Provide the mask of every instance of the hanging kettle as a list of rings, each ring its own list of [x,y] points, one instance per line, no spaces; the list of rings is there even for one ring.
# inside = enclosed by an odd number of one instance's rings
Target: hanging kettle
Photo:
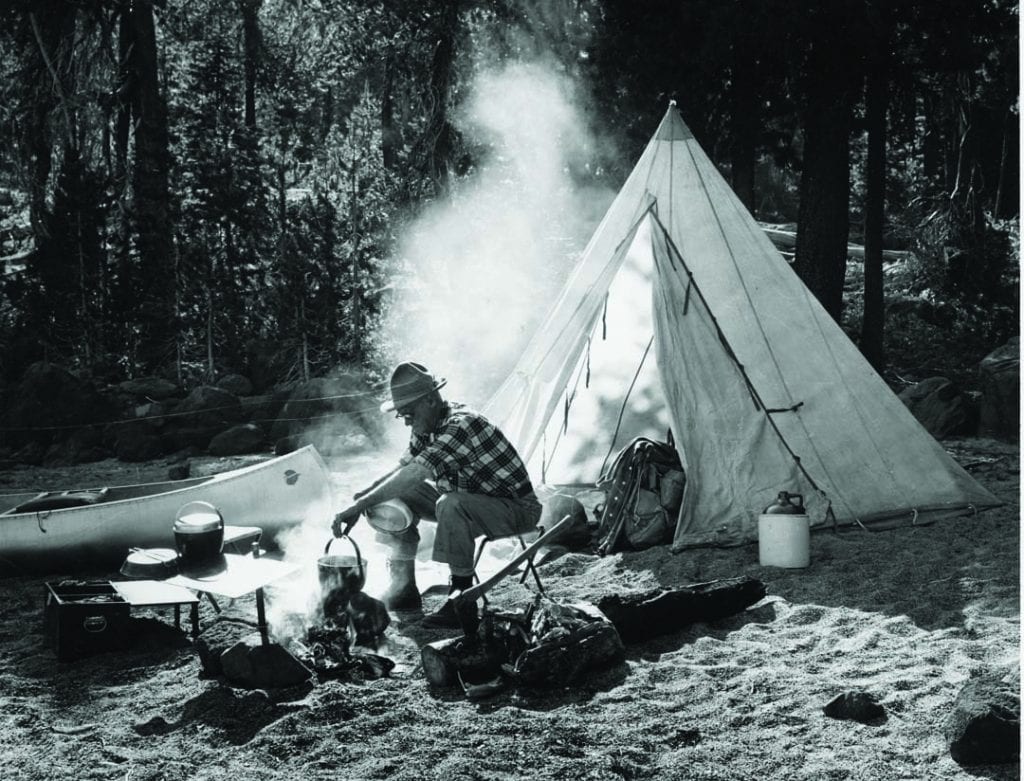
[[[758,531],[759,559],[761,566],[771,566],[787,568],[804,568],[809,566],[810,527],[804,504],[802,495],[781,491],[778,495],[776,501],[765,509],[758,519]]]

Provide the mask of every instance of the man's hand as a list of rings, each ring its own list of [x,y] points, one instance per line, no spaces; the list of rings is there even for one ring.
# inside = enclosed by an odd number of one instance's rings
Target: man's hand
[[[353,505],[339,512],[335,517],[332,524],[332,532],[335,537],[339,537],[348,534],[357,522],[362,512]]]

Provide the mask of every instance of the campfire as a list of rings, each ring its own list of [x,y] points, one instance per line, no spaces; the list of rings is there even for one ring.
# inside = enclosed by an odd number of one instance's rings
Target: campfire
[[[291,641],[289,650],[302,662],[312,669],[320,680],[345,677],[355,671],[371,677],[380,677],[389,673],[395,666],[392,660],[368,650],[379,648],[390,623],[390,618],[383,602],[360,591],[354,593],[342,586],[325,591],[317,618],[307,627],[303,639]]]

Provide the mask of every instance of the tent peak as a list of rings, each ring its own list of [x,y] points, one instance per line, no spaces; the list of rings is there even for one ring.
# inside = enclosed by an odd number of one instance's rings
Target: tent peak
[[[685,124],[682,119],[676,106],[675,100],[670,100],[668,108],[664,117],[655,134],[655,139],[659,141],[685,141],[693,138],[693,134]]]

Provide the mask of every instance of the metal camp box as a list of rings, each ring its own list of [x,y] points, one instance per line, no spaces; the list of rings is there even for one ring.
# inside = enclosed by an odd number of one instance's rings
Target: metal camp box
[[[44,630],[47,641],[54,649],[59,661],[67,661],[95,653],[123,647],[127,642],[127,628],[131,606],[115,589],[109,581],[89,581],[65,580],[45,583]]]

